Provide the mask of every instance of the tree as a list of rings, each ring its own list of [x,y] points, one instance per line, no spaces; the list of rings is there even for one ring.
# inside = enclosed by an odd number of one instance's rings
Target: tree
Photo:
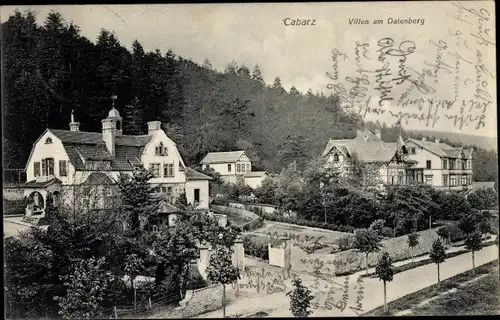
[[[226,305],[225,301],[226,297],[226,285],[233,283],[239,279],[240,279],[240,272],[238,268],[233,266],[231,257],[230,250],[226,247],[219,245],[216,249],[215,253],[211,255],[209,260],[209,264],[206,269],[207,279],[213,282],[223,284],[223,295],[222,299],[223,311],[223,318],[225,318],[225,311]]]
[[[261,83],[265,83],[264,82],[260,69],[258,65],[255,65],[255,66],[252,73],[251,78],[252,79],[257,81]]]
[[[275,196],[276,184],[275,180],[269,177],[264,179],[259,187],[254,190],[254,193],[260,203],[266,204],[270,204],[274,205],[276,202]]]
[[[358,229],[355,236],[354,247],[357,251],[361,253],[365,253],[366,261],[366,274],[368,274],[368,257],[369,253],[372,253],[380,251],[381,244],[380,243],[380,239],[378,235],[374,230],[366,229]]]
[[[134,295],[134,310],[136,307],[136,287],[134,284],[135,278],[143,272],[145,268],[144,267],[143,261],[137,254],[133,253],[126,257],[124,269],[124,273],[129,276],[131,283],[131,288],[133,289]]]
[[[481,250],[483,245],[482,246],[481,234],[477,231],[467,235],[465,242],[465,245],[467,249],[471,252],[472,256],[472,272],[474,275],[475,271],[475,252]]]
[[[295,88],[297,87],[293,86],[290,88],[290,94],[293,95],[300,95],[300,92]]]
[[[375,231],[380,235],[382,235],[382,231],[385,225],[385,220],[383,219],[377,219],[371,223],[369,228]]]
[[[447,225],[438,229],[437,232],[438,236],[442,239],[443,243],[450,242],[449,236],[450,238],[450,233],[449,226]]]
[[[484,218],[479,224],[478,229],[480,232],[480,233],[484,234],[484,235],[486,239],[487,234],[491,232],[491,226],[488,220],[488,219]]]
[[[468,214],[462,217],[459,221],[459,228],[467,235],[471,234],[479,230],[481,224],[485,219],[482,213],[477,210],[471,210]]]
[[[132,176],[125,174],[120,174],[118,182],[118,186],[121,192],[121,200],[123,211],[133,233],[133,236],[137,237],[140,232],[140,218],[147,218],[149,224],[153,224],[157,223],[158,215],[156,207],[158,204],[158,199],[153,197],[153,186],[148,182],[153,176],[151,172],[142,167],[140,169],[133,172]]]
[[[380,258],[377,264],[376,269],[376,273],[379,279],[383,281],[384,289],[384,311],[387,312],[388,310],[387,306],[386,283],[392,281],[393,279],[394,271],[392,263],[392,259],[387,252],[384,252]]]
[[[473,209],[474,208],[480,210],[485,210],[494,209],[497,204],[498,199],[497,194],[494,189],[490,188],[481,188],[471,192],[467,196],[467,200]]]
[[[179,221],[174,228],[162,227],[156,235],[153,244],[153,249],[160,263],[157,268],[156,281],[158,286],[165,278],[165,271],[167,271],[176,278],[181,298],[183,297],[186,287],[190,265],[192,260],[196,258],[198,254],[198,248],[195,237],[193,237],[194,227],[185,221]]]
[[[209,62],[208,58],[204,58],[206,59],[203,61],[202,67],[203,67],[209,70],[212,70],[212,65],[210,61]]]
[[[294,317],[308,317],[312,312],[312,310],[309,310],[311,302],[314,298],[310,291],[307,287],[302,284],[302,280],[296,276],[292,282],[294,287],[293,291],[289,291],[286,295],[290,297],[290,310]]]
[[[273,82],[272,88],[276,89],[280,89],[282,91],[284,90],[282,86],[282,85],[280,77],[275,77],[274,81]]]
[[[75,264],[74,273],[67,275],[61,275],[67,294],[63,297],[53,297],[58,302],[61,309],[59,313],[64,319],[85,318],[104,318],[107,316],[104,312],[102,303],[105,299],[112,284],[113,280],[113,275],[108,272],[105,268],[105,257],[98,259],[92,258],[84,260],[77,260],[72,262]]]
[[[408,235],[407,242],[407,243],[411,250],[411,257],[413,263],[413,256],[414,258],[413,252],[414,248],[419,245],[419,234],[415,232],[412,232],[412,233]]]
[[[430,254],[430,259],[437,265],[438,283],[439,285],[440,281],[440,264],[444,262],[446,257],[445,249],[441,241],[438,238],[433,244]]]

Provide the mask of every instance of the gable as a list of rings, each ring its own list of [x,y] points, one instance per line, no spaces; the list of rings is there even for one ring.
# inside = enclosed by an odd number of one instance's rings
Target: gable
[[[68,157],[68,156],[60,139],[47,129],[46,129],[38,139],[34,142],[27,162],[25,166],[25,170],[27,170],[33,158],[34,152],[43,152],[44,149],[49,149],[53,150],[56,149],[60,152],[64,152],[64,157]]]
[[[249,157],[245,154],[242,154],[240,158],[239,157],[238,161],[246,162],[250,162],[250,161]]]
[[[144,160],[160,159],[164,161],[171,161],[177,164],[178,163],[185,168],[185,164],[180,154],[174,141],[169,138],[162,130],[159,130],[154,133],[151,138],[144,148],[139,156],[142,163],[147,162]],[[167,153],[163,156],[156,155],[156,148],[161,146],[161,147],[166,148]]]

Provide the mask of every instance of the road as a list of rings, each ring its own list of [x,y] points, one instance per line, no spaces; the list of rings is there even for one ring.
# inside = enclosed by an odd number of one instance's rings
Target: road
[[[318,300],[318,305],[311,316],[355,316],[369,311],[383,305],[383,283],[375,278],[358,278],[363,271],[346,277],[331,277],[316,282],[318,290],[314,289],[315,277],[307,274],[299,274],[305,285],[309,287]],[[230,301],[226,308],[226,315],[229,316],[250,314],[259,311],[264,311],[273,317],[281,317],[292,316],[289,310],[289,299],[284,293],[276,293],[268,295],[262,293],[236,297],[234,292],[228,291]],[[425,288],[437,283],[437,267],[434,263],[405,271],[394,275],[393,281],[387,284],[387,301],[390,302],[409,294]],[[472,269],[472,261],[470,252],[448,259],[440,265],[441,280],[447,279],[464,272]],[[493,245],[485,248],[475,254],[476,267],[498,259],[498,247]],[[198,318],[222,317],[222,309],[199,316]],[[333,293],[328,295],[329,289],[334,287]],[[291,288],[288,281],[286,287],[288,292]],[[330,297],[330,304],[324,303]],[[362,283],[358,283],[358,279],[362,279]],[[339,285],[332,285],[333,281]]]
[[[17,236],[19,233],[19,231],[23,231],[28,229],[31,228],[27,225],[23,225],[15,222],[14,221],[15,218],[4,218],[4,223],[3,227],[4,237]]]

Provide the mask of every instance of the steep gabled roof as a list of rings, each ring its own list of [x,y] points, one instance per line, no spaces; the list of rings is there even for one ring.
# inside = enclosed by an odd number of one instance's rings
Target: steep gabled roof
[[[462,152],[463,152],[464,157],[468,158],[472,157],[473,149],[469,148],[464,148],[460,147],[456,148],[442,142],[437,143],[433,141],[423,141],[410,138],[406,141],[410,141],[431,152],[441,157],[462,158]]]
[[[369,163],[380,162],[389,162],[392,160],[398,149],[398,143],[386,143],[376,136],[367,130],[365,130],[352,139],[348,139],[330,140],[322,155],[325,156],[329,154],[333,148],[337,147],[340,151],[350,157],[352,157],[355,153],[360,161]]]
[[[48,129],[48,131],[52,133],[64,143],[89,144],[100,144],[103,140],[102,133],[93,132],[75,131]],[[151,140],[151,136],[147,135],[125,135],[121,136],[117,136],[115,139],[115,145],[129,146],[136,147],[143,147]]]
[[[235,162],[242,157],[245,153],[245,151],[232,151],[228,152],[211,152],[206,155],[201,161],[200,164],[204,164],[225,163],[231,163]]]

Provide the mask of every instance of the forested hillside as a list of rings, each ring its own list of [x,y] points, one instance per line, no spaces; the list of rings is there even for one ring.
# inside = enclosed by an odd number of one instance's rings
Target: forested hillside
[[[77,26],[68,23],[57,13],[49,13],[43,26],[37,25],[33,13],[15,13],[2,25],[4,88],[3,101],[4,133],[4,166],[8,168],[24,168],[33,143],[46,128],[68,129],[69,117],[73,109],[83,131],[101,131],[101,119],[105,118],[111,106],[111,95],[118,95],[116,105],[124,120],[124,134],[146,133],[146,121],[161,120],[168,135],[177,143],[188,165],[196,165],[207,152],[246,149],[253,159],[256,168],[276,172],[295,159],[300,168],[310,159],[321,153],[329,138],[350,138],[363,126],[381,129],[383,140],[395,141],[400,132],[407,138],[404,128],[363,122],[358,116],[346,114],[340,107],[335,96],[309,91],[303,94],[293,88],[288,92],[283,88],[277,75],[273,84],[265,84],[258,66],[243,66],[231,61],[223,72],[214,70],[207,59],[202,66],[186,58],[176,56],[174,52],[145,52],[138,41],[133,42],[130,52],[109,30],[102,30],[94,42],[80,35]],[[496,152],[480,151],[481,161],[491,166],[475,177],[479,181],[493,181],[497,175]]]

